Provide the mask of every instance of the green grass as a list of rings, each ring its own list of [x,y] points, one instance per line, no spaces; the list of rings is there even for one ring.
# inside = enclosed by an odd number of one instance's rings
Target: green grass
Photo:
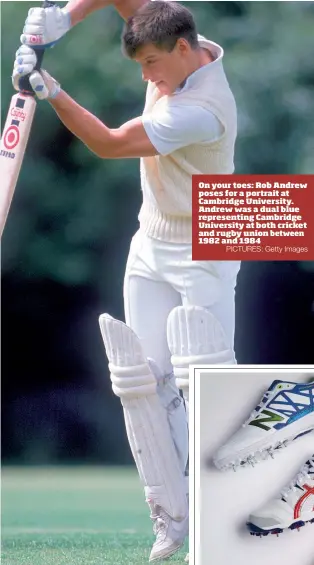
[[[87,467],[19,468],[3,467],[2,475],[2,565],[139,565],[148,563],[149,553],[154,539],[148,510],[135,469]],[[187,547],[170,559],[169,564],[183,564]]]

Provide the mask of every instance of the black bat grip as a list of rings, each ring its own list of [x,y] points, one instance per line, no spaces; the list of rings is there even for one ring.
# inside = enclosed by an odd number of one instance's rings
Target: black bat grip
[[[20,78],[19,83],[19,88],[20,92],[26,94],[30,96],[36,96],[30,84],[29,79],[29,74]],[[39,71],[41,67],[45,51],[45,48],[40,48],[35,50],[36,51],[37,61],[36,65],[34,69]],[[55,1],[45,0],[42,5],[43,8],[51,7],[55,5]]]

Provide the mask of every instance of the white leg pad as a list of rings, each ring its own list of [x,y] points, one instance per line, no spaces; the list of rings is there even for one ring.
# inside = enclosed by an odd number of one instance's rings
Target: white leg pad
[[[185,398],[188,402],[189,378],[189,365],[194,364],[221,364],[226,365],[235,364],[234,352],[229,347],[225,333],[220,323],[213,314],[201,307],[197,306],[178,306],[171,311],[168,317],[167,324],[167,338],[170,351],[172,355],[171,359],[178,387],[182,389]]]
[[[149,365],[153,372],[157,381],[157,392],[161,402],[167,412],[168,421],[172,437],[176,450],[182,472],[184,474],[187,466],[189,451],[188,427],[186,411],[185,409],[183,400],[176,384],[175,378],[173,373],[164,376],[153,359],[149,359]]]
[[[120,397],[123,407],[127,433],[132,452],[147,498],[153,499],[154,503],[160,506],[175,520],[181,520],[188,515],[185,482],[171,434],[166,411],[157,393],[157,381],[143,353],[139,339],[133,331],[121,321],[116,320],[107,314],[102,314],[99,319],[100,328],[109,362],[110,376],[114,393]]]

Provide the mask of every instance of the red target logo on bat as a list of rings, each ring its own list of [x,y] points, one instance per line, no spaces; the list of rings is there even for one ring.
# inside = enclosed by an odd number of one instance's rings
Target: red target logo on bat
[[[3,142],[5,146],[8,150],[11,150],[15,148],[19,141],[20,137],[20,135],[19,130],[17,126],[11,125],[6,131],[3,136]]]

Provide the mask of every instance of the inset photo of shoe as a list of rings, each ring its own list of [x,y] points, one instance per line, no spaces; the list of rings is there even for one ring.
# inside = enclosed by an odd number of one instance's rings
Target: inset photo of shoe
[[[190,461],[191,519],[195,523],[194,534],[190,540],[190,565],[207,565],[210,561],[216,565],[251,565],[254,556],[254,565],[283,562],[287,565],[314,565],[314,383],[313,370],[296,368],[252,368],[240,366],[233,368],[194,369],[191,388],[190,413]]]

